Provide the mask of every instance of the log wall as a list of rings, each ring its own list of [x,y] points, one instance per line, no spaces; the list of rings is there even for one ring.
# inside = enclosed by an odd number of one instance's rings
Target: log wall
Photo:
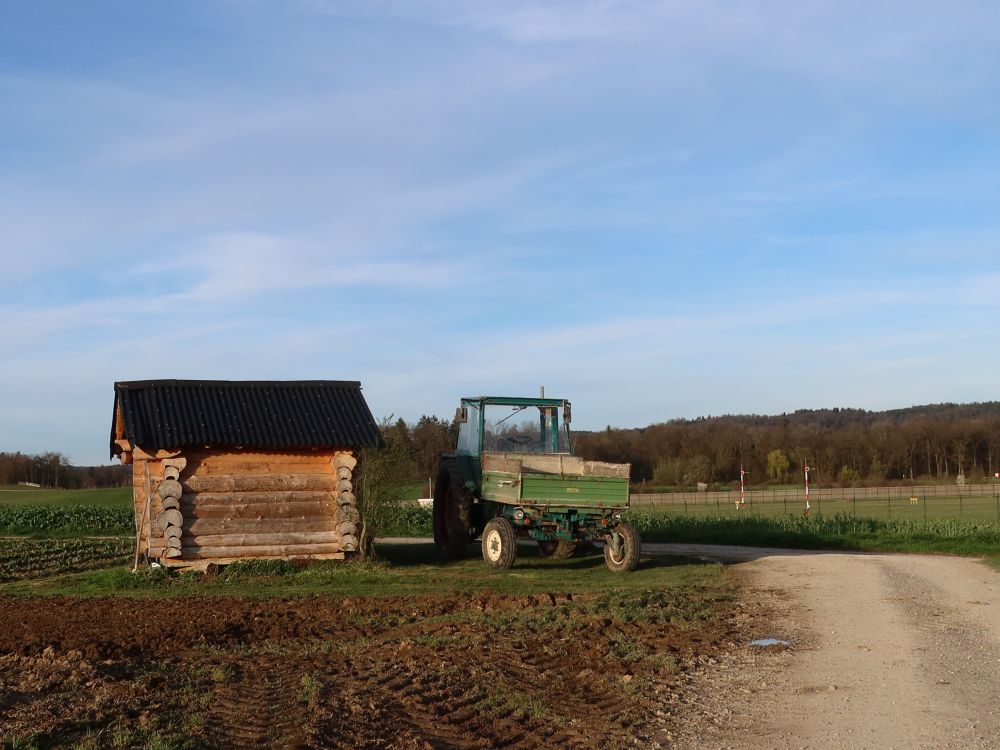
[[[132,457],[138,553],[167,565],[190,565],[205,561],[222,562],[252,558],[340,558],[357,550],[359,517],[351,479],[356,462],[350,451],[328,451],[277,453],[234,450],[186,449],[182,453],[149,455],[136,448]]]

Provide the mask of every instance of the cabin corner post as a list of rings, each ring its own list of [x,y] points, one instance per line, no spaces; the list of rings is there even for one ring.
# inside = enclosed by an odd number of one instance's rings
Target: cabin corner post
[[[357,459],[351,451],[340,450],[335,453],[331,461],[337,480],[336,488],[338,509],[336,512],[337,530],[340,536],[341,546],[344,552],[354,552],[358,550],[358,526],[360,519],[353,481],[353,472],[357,465]]]
[[[163,544],[162,556],[164,560],[182,557],[182,547],[181,538],[184,519],[181,507],[183,489],[180,479],[181,473],[187,466],[187,458],[181,456],[164,459],[161,463],[161,479],[155,491],[159,499],[160,510],[156,517],[156,526],[162,532]]]

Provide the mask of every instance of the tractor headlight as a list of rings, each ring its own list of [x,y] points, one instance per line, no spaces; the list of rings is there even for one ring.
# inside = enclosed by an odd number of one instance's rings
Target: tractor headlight
[[[525,511],[521,508],[516,508],[513,513],[513,518],[518,521],[524,520],[525,515]]]
[[[617,522],[621,521],[622,519],[622,513],[620,512],[614,512],[612,515],[612,519]]]

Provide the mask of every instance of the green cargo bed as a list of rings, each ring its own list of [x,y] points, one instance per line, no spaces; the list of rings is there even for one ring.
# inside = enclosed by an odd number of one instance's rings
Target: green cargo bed
[[[521,454],[487,453],[483,455],[482,495],[486,500],[507,504],[575,508],[626,508],[629,504],[629,465],[590,461],[563,454]]]

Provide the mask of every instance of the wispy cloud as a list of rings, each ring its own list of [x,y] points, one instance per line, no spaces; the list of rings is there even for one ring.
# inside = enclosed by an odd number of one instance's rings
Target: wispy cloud
[[[50,30],[43,46],[17,33],[18,9],[0,29],[0,93],[9,115],[0,124],[0,249],[5,294],[0,303],[0,449],[66,449],[78,460],[102,460],[111,381],[145,377],[360,377],[377,414],[447,414],[459,393],[488,390],[533,392],[542,383],[580,402],[581,425],[624,424],[710,412],[992,397],[998,288],[997,112],[1000,18],[990,2],[721,2],[398,0],[304,0],[297,4],[210,2],[194,8],[161,4],[134,23],[100,2]],[[953,363],[973,350],[983,361],[958,375]],[[58,427],[71,412],[82,426]]]

